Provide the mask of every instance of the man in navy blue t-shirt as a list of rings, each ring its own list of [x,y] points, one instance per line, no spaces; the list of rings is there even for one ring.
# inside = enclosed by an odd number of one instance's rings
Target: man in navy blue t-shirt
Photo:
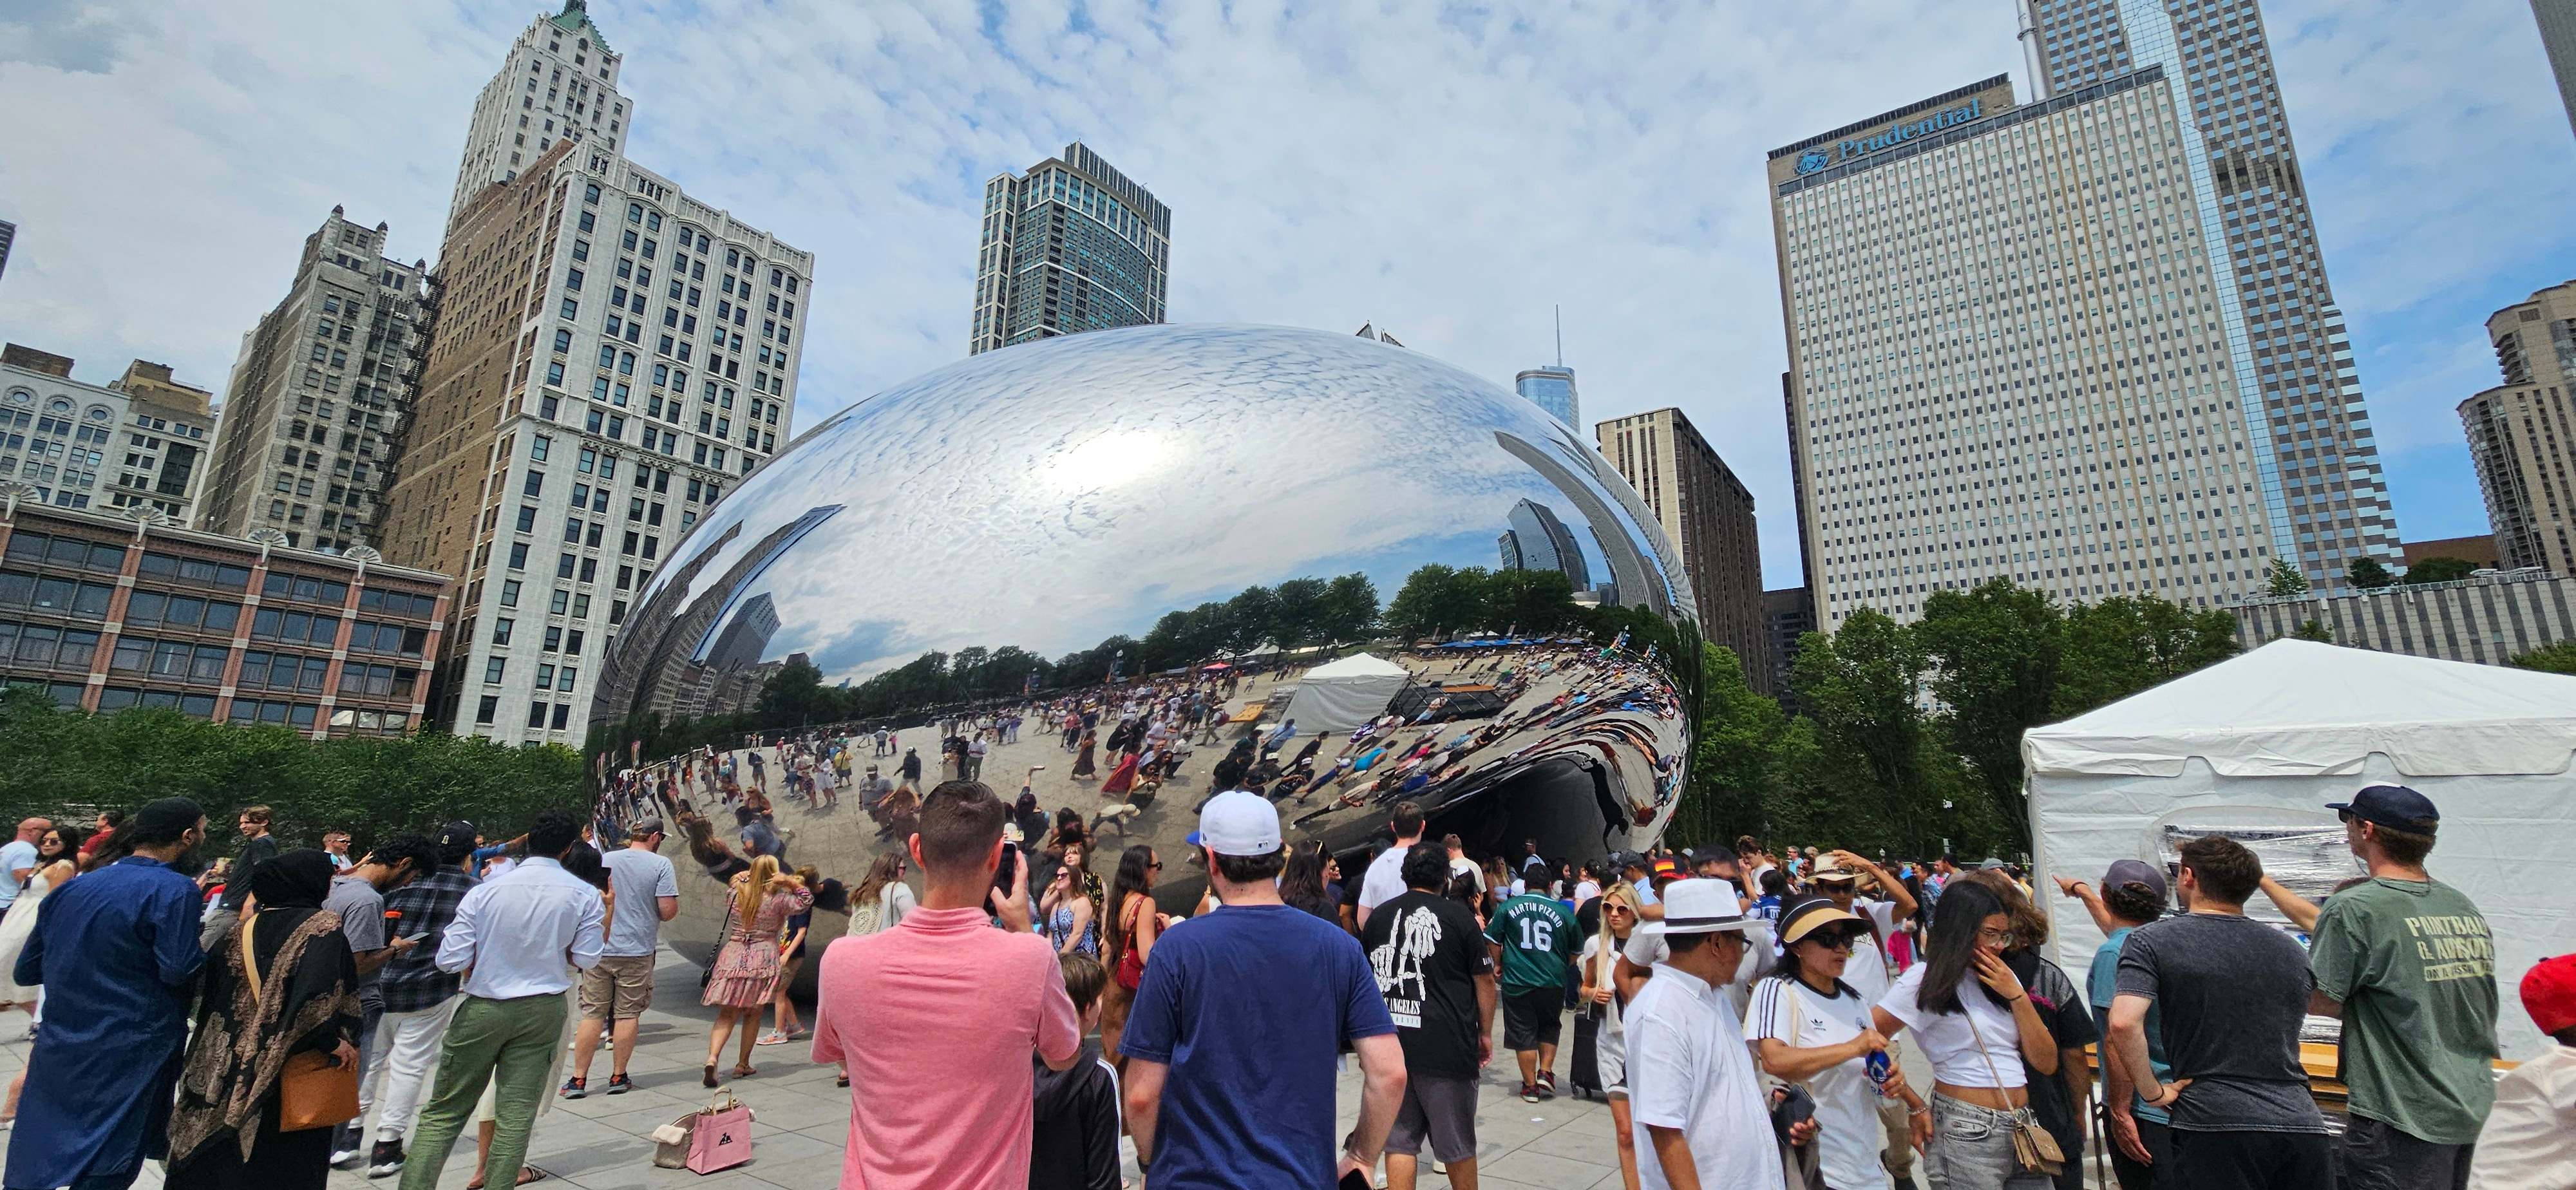
[[[1131,1010],[1119,1051],[1129,1059],[1125,1089],[1128,1127],[1154,1190],[1256,1186],[1329,1190],[1344,1172],[1375,1167],[1407,1081],[1403,1053],[1371,967],[1356,939],[1330,923],[1282,903],[1273,881],[1285,862],[1276,807],[1260,795],[1232,790],[1207,801],[1190,844],[1203,848],[1219,908],[1158,935]],[[1336,1054],[1347,1040],[1357,1053],[1365,1081],[1360,1117],[1335,1165]]]

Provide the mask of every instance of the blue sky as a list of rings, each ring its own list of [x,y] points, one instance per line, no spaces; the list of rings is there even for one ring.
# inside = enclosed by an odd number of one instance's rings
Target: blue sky
[[[1768,585],[1795,583],[1797,558],[1778,376],[1785,356],[1762,169],[1766,149],[2001,71],[2021,76],[2008,0],[1922,5],[1876,0],[1785,5],[1278,3],[853,5],[822,0],[594,0],[593,15],[626,61],[621,88],[637,107],[631,155],[706,200],[819,256],[799,424],[964,354],[982,180],[1083,139],[1174,208],[1173,320],[1264,322],[1347,330],[1373,319],[1412,346],[1497,380],[1551,358],[1550,307],[1565,306],[1566,361],[1579,371],[1588,420],[1667,405],[1683,407],[1758,496]],[[244,331],[283,293],[302,240],[333,206],[391,226],[394,255],[433,258],[472,98],[538,7],[522,3],[329,4],[280,0],[19,0],[0,14],[0,213],[21,229],[0,291],[0,337],[80,357],[80,377],[103,382],[135,356],[172,363],[183,378],[220,389]],[[2493,309],[2576,274],[2576,144],[2522,0],[2276,0],[2265,8],[2336,293],[2344,309],[2407,539],[2486,531],[2453,406],[2496,376],[2481,326]]]

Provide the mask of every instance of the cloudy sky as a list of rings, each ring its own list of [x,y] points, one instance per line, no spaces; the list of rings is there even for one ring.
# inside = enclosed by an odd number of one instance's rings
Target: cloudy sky
[[[1785,357],[1762,169],[1766,149],[1998,72],[2020,73],[2008,0],[1775,4],[1433,3],[864,3],[803,0],[592,0],[637,113],[630,155],[706,200],[819,256],[799,424],[964,353],[982,181],[1083,139],[1174,208],[1174,321],[1250,321],[1346,330],[1373,319],[1412,345],[1498,380],[1552,357],[1550,310],[1559,303],[1588,418],[1680,405],[1760,499],[1767,584],[1796,583],[1797,557],[1778,375]],[[0,16],[0,214],[21,227],[0,291],[0,337],[79,357],[78,377],[103,383],[135,356],[172,363],[185,380],[220,388],[245,330],[284,292],[302,241],[336,203],[361,222],[389,221],[394,256],[434,258],[472,98],[538,8],[522,0],[331,4],[285,0],[15,0]],[[2453,407],[2495,376],[2480,324],[2493,309],[2576,273],[2576,146],[2523,0],[2274,0],[2266,6],[2311,193],[2408,539],[2485,532],[2486,522]]]

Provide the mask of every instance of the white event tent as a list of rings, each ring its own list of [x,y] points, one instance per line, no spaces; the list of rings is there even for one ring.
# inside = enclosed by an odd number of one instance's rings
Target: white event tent
[[[1365,653],[1314,667],[1299,679],[1297,690],[1283,718],[1295,720],[1300,736],[1348,730],[1384,713],[1390,701],[1411,678],[1405,667]]]
[[[2529,1059],[2545,1044],[2517,998],[2518,983],[2532,963],[2576,948],[2576,677],[2438,660],[2285,639],[2066,721],[2030,729],[2023,738],[2025,784],[2037,869],[2033,883],[2050,903],[2056,960],[2080,980],[2103,936],[2080,906],[2055,894],[2053,875],[2098,882],[2111,860],[2141,858],[2171,873],[2176,843],[2214,831],[2233,834],[2261,855],[2269,872],[2314,901],[2362,868],[2348,852],[2337,815],[2324,807],[2372,784],[2405,784],[2431,799],[2443,815],[2430,875],[2464,892],[2488,919],[2495,948],[2500,1049],[2507,1060]],[[2248,911],[2281,922],[2259,893]]]

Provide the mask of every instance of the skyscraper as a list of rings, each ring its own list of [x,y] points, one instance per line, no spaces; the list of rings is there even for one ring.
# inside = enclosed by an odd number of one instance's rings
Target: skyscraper
[[[1515,388],[1519,395],[1568,425],[1579,429],[1582,423],[1574,370],[1560,364],[1521,371],[1515,378]]]
[[[1774,151],[1770,165],[1791,365],[1791,429],[1818,629],[1831,631],[1859,606],[1907,619],[1928,592],[2000,576],[2074,600],[2144,592],[2210,606],[2259,589],[2268,559],[2291,548],[2286,515],[2269,515],[2261,423],[2246,413],[2205,255],[2203,222],[2162,70],[2154,67],[2018,108],[2001,75]]]
[[[1548,506],[1525,499],[1518,501],[1506,517],[1510,527],[1497,539],[1502,569],[1553,570],[1565,574],[1574,590],[1582,593],[1592,589],[1588,565],[1574,536]]]
[[[1004,173],[987,182],[969,354],[1047,337],[1165,321],[1171,220],[1169,208],[1078,141],[1023,175]]]
[[[2530,0],[2562,103],[2572,123],[2576,125],[2576,0]]]
[[[515,176],[477,191],[455,213],[428,293],[429,345],[385,500],[383,551],[394,561],[457,576],[450,647],[436,672],[430,717],[456,730],[506,741],[579,742],[586,728],[599,659],[662,556],[728,488],[791,439],[794,392],[813,273],[813,257],[684,194],[676,183],[616,154],[603,122],[599,136],[561,137],[515,166]],[[570,67],[615,70],[577,1],[523,33],[488,98],[527,76],[530,52],[573,54]],[[570,109],[576,117],[624,110],[604,86]]]
[[[612,52],[586,11],[586,0],[567,0],[558,15],[537,19],[514,43],[502,68],[476,98],[449,213],[451,229],[471,199],[486,187],[511,180],[527,165],[559,141],[576,138],[615,156],[626,142],[633,122],[629,103],[616,90],[623,55]]]
[[[2160,66],[2173,87],[2158,93],[2176,123],[2203,229],[2213,294],[2246,410],[2276,549],[2297,561],[2315,587],[2342,588],[2348,566],[2364,555],[2394,564],[2401,545],[2343,320],[2331,292],[2259,5],[2253,0],[2189,0],[2171,5],[2092,0],[2015,0],[2022,6],[2034,85],[2042,99],[2150,66]]]
[[[1754,497],[1678,408],[1667,408],[1603,421],[1595,429],[1600,452],[1639,495],[1677,551],[1695,599],[1701,632],[1708,641],[1734,649],[1753,689],[1769,692],[1774,686],[1766,628]]]
[[[2498,311],[2486,324],[2504,383],[2470,397],[2458,406],[2486,504],[2500,562],[2507,568],[2539,566],[2561,575],[2576,576],[2576,542],[2571,542],[2571,523],[2576,521],[2576,447],[2576,281],[2535,292],[2528,301]]]
[[[13,222],[0,221],[0,275],[4,275],[10,250],[17,229]]]
[[[263,526],[284,532],[288,545],[327,551],[378,543],[373,529],[390,460],[390,441],[409,412],[415,355],[426,343],[417,325],[425,289],[423,261],[399,262],[383,255],[388,228],[351,223],[337,206],[306,240],[288,294],[246,334],[229,382],[210,475],[197,511],[196,528],[236,537]]]

